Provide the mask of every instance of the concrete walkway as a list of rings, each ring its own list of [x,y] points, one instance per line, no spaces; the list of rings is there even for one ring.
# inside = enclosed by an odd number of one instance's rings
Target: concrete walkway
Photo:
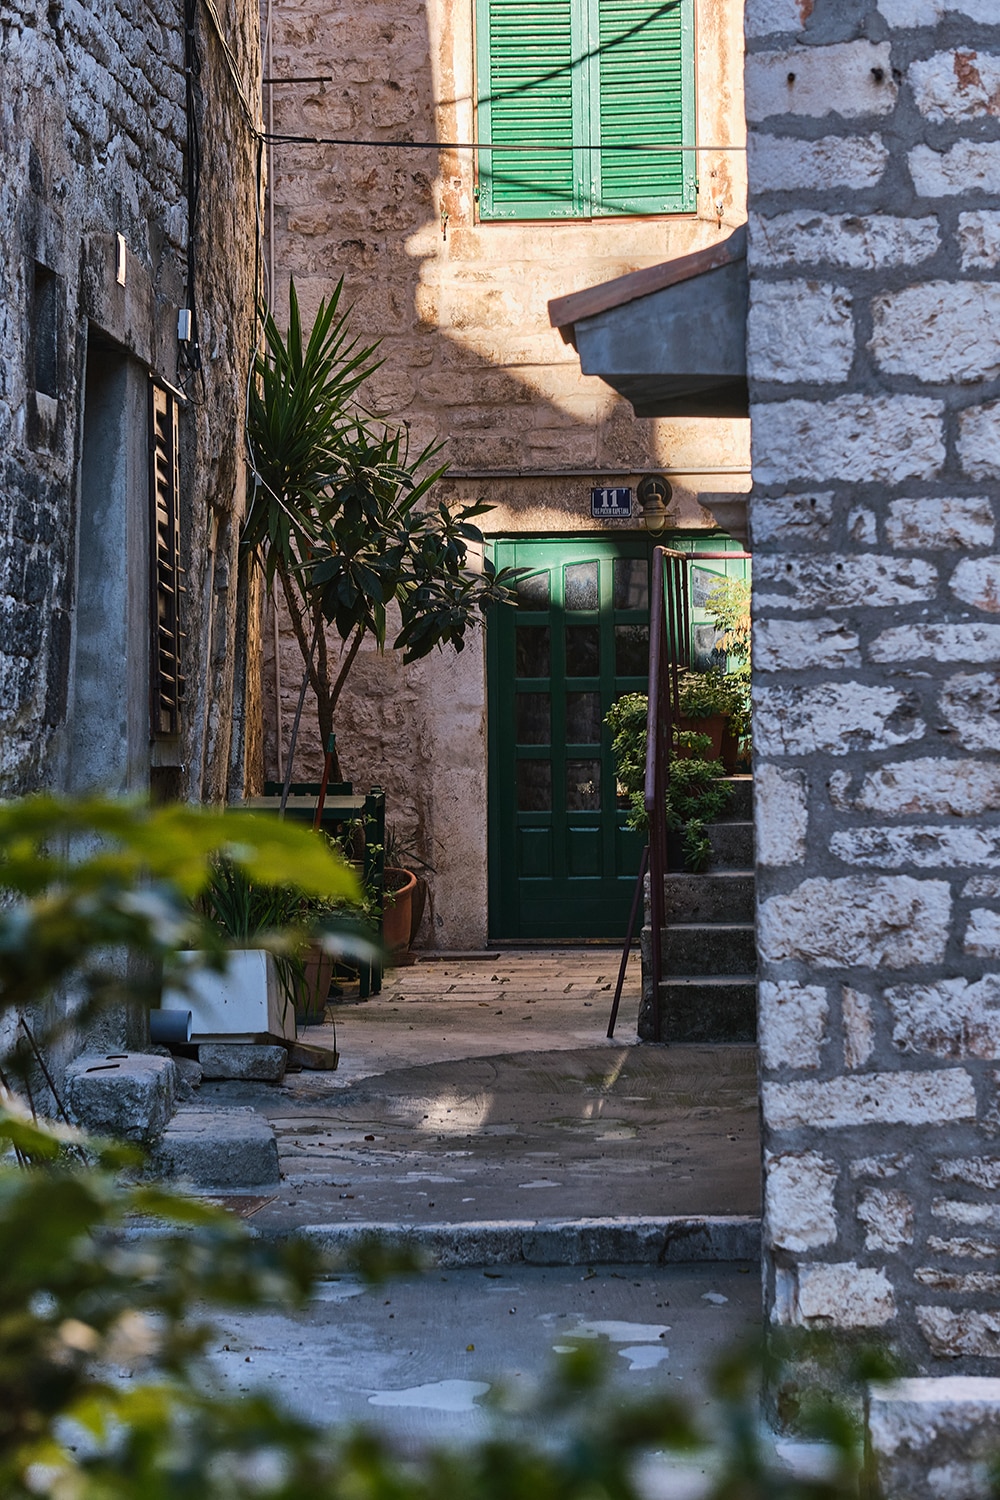
[[[305,1314],[216,1314],[215,1373],[221,1384],[240,1391],[263,1385],[295,1410],[321,1423],[360,1420],[376,1426],[404,1452],[432,1442],[469,1442],[491,1431],[490,1401],[503,1389],[513,1396],[535,1441],[551,1437],[550,1419],[531,1416],[544,1375],[576,1339],[599,1339],[606,1351],[612,1403],[664,1389],[687,1395],[706,1417],[704,1375],[716,1355],[760,1328],[760,1287],[750,1227],[759,1210],[756,1057],[751,1047],[657,1047],[635,1043],[640,968],[631,961],[616,1039],[605,1035],[620,955],[606,950],[578,949],[430,960],[390,973],[381,997],[332,1008],[336,1020],[306,1033],[309,1042],[340,1051],[337,1071],[290,1074],[281,1088],[228,1084],[202,1086],[205,1106],[251,1105],[276,1127],[283,1177],[273,1193],[245,1201],[253,1228],[275,1235],[298,1229],[334,1247],[367,1224],[389,1229],[437,1255],[437,1269],[368,1289],[349,1275],[323,1283]],[[709,1484],[703,1460],[651,1459],[639,1486],[647,1500],[696,1500]],[[676,1218],[685,1216],[694,1235],[677,1234]]]
[[[204,1085],[200,1099],[207,1107],[250,1103],[273,1122],[278,1138],[282,1177],[279,1191],[253,1214],[254,1226],[266,1232],[296,1227],[378,1223],[418,1227],[625,1218],[752,1216],[759,1214],[756,1053],[749,1047],[657,1047],[635,1043],[639,982],[638,959],[630,963],[616,1038],[605,1037],[619,957],[614,951],[584,948],[542,953],[523,951],[471,958],[425,960],[390,973],[379,998],[330,1008],[336,1022],[308,1029],[307,1041],[340,1051],[337,1071],[289,1075],[281,1088],[228,1084]]]

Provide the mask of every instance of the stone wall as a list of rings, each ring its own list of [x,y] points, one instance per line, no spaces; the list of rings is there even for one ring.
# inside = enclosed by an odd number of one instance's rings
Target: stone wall
[[[772,1323],[860,1330],[895,1340],[919,1372],[989,1373],[1000,1354],[1000,1021],[1000,674],[1000,561],[996,529],[1000,474],[1000,346],[995,309],[1000,301],[1000,18],[993,0],[750,0],[747,11],[751,290],[749,332],[754,472],[755,688],[767,1307]]]
[[[602,381],[581,375],[577,354],[548,323],[548,300],[717,242],[745,219],[740,8],[729,0],[696,0],[699,194],[696,214],[640,218],[483,222],[477,217],[473,152],[406,148],[401,142],[475,140],[473,0],[345,0],[332,16],[324,0],[282,0],[270,7],[273,49],[269,76],[327,80],[273,87],[274,127],[281,132],[377,142],[367,146],[276,145],[273,154],[275,290],[280,317],[293,274],[307,316],[342,274],[360,333],[382,339],[383,364],[366,396],[392,423],[408,422],[412,442],[445,441],[443,497],[490,502],[487,533],[547,536],[601,529],[589,516],[590,484],[627,485],[649,470],[670,473],[677,498],[675,524],[708,530],[715,525],[697,496],[749,488],[748,422],[733,420],[641,420]],[[406,672],[387,659],[363,661],[344,700],[338,739],[346,772],[364,787],[379,781],[389,792],[390,818],[433,867],[433,924],[422,939],[446,948],[478,947],[486,940],[486,692],[482,637],[475,636],[460,659],[448,651]],[[286,743],[302,668],[294,642],[285,634],[279,647],[280,686],[275,682],[272,644],[265,669],[266,761],[270,776],[278,770],[278,727]],[[295,777],[315,776],[322,762],[318,735],[304,735]]]
[[[244,491],[242,418],[255,298],[256,146],[210,13],[200,8],[195,29],[202,63],[196,106],[202,150],[201,201],[196,225],[188,223],[183,8],[108,0],[9,0],[0,9],[0,240],[0,499],[5,541],[0,567],[0,789],[7,795],[44,785],[101,782],[114,789],[143,789],[156,774],[173,793],[218,799],[245,775],[242,738],[233,754],[232,725],[242,725],[241,685],[235,680],[237,601],[235,513],[242,507]],[[80,525],[88,356],[92,356],[91,420],[96,406],[94,367],[104,357],[122,376],[122,516],[127,510],[130,556],[109,586],[108,606],[140,629],[125,632],[129,649],[148,676],[146,489],[144,399],[147,371],[188,392],[181,420],[183,559],[187,569],[184,662],[188,688],[180,737],[152,754],[141,724],[145,706],[121,701],[130,664],[105,662],[108,692],[102,711],[122,723],[136,712],[141,745],[105,768],[73,763],[86,698],[76,626],[79,595],[96,542],[95,521]],[[259,23],[256,5],[230,0],[216,10],[247,98],[259,99]],[[187,299],[186,251],[192,228],[197,236],[196,307],[205,362],[199,374],[180,364],[176,315]],[[125,240],[124,285],[118,280],[118,234]]]

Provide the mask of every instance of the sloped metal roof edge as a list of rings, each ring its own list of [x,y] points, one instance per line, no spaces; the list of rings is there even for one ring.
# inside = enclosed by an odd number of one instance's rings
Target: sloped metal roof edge
[[[607,282],[550,300],[548,306],[550,325],[559,329],[565,342],[575,345],[574,325],[578,322],[719,268],[746,258],[746,227],[742,226],[714,246],[615,278]]]

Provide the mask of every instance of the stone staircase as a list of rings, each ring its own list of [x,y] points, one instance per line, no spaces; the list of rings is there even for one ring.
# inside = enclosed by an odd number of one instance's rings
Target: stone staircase
[[[752,810],[752,776],[730,777],[734,792],[727,816],[706,828],[713,849],[710,868],[701,874],[671,873],[665,879],[665,925],[662,936],[662,972],[659,998],[662,1041],[676,1043],[752,1043],[756,1041],[756,961],[754,919],[754,856]],[[650,941],[648,900],[642,939],[642,999],[638,1026],[640,1040],[654,1039],[653,993],[649,959]]]

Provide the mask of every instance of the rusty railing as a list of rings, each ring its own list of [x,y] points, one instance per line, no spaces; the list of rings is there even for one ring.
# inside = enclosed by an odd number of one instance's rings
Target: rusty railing
[[[643,803],[648,817],[648,858],[650,922],[650,975],[653,1003],[653,1041],[662,1040],[662,1017],[659,991],[662,972],[662,934],[664,923],[664,878],[668,871],[666,801],[674,727],[679,717],[680,676],[690,665],[689,593],[687,576],[688,554],[659,546],[654,549],[651,582],[646,768]]]

